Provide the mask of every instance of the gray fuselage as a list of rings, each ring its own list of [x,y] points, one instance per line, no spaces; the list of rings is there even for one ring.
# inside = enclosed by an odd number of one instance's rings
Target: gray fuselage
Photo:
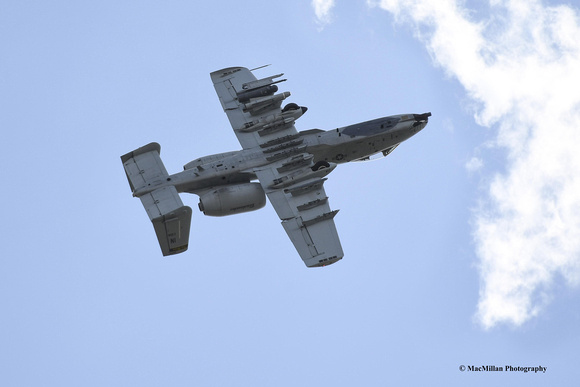
[[[292,141],[299,144],[302,151],[313,155],[315,164],[321,161],[338,164],[359,160],[365,160],[376,154],[388,155],[398,145],[424,128],[427,123],[427,115],[406,114],[389,116],[326,131],[318,129],[314,129],[300,132]],[[275,154],[266,154],[262,148],[257,147],[249,149],[222,153],[199,158],[185,165],[183,171],[169,176],[166,181],[147,188],[146,191],[157,189],[164,185],[174,185],[178,192],[202,194],[209,189],[223,185],[245,183],[256,179],[254,170],[270,163]],[[146,192],[139,190],[134,196],[140,196]],[[280,149],[283,154],[284,145],[280,144]]]

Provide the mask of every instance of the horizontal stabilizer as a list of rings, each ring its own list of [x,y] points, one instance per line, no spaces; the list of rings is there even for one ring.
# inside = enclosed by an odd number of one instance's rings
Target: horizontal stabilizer
[[[147,185],[160,181],[168,175],[160,157],[160,145],[157,143],[151,143],[126,154],[121,157],[132,192]]]
[[[160,146],[156,143],[151,143],[121,157],[129,183],[134,195],[139,197],[154,227],[162,252],[164,256],[176,254],[187,250],[192,212],[191,208],[183,205],[175,186],[167,185],[167,172],[160,157]]]

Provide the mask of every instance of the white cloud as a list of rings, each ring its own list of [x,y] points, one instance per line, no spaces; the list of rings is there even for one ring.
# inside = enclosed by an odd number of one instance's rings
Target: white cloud
[[[484,164],[481,158],[473,156],[465,165],[466,170],[470,173],[473,173],[478,171],[482,168]]]
[[[455,127],[453,121],[449,118],[444,118],[441,122],[443,128],[450,133],[452,133],[455,131]]]
[[[334,0],[312,0],[312,5],[314,9],[318,22],[322,25],[327,24],[331,21],[331,16],[330,12],[333,7],[335,3]]]
[[[568,6],[548,6],[537,0],[491,0],[488,18],[476,22],[460,0],[384,0],[369,2],[393,13],[398,20],[413,23],[419,37],[425,44],[436,63],[462,84],[471,98],[477,103],[476,121],[485,126],[497,125],[498,131],[495,145],[506,149],[508,164],[505,173],[493,176],[486,196],[474,213],[473,222],[481,282],[477,318],[484,327],[489,328],[499,323],[520,325],[538,314],[553,296],[553,287],[558,279],[571,286],[580,284],[580,150],[580,51],[580,24],[578,11]],[[467,166],[477,167],[480,162],[472,160]]]

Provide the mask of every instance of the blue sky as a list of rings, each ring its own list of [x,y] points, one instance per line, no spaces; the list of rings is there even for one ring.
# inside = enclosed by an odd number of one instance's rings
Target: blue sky
[[[578,137],[580,59],[578,5],[513,0],[481,5],[475,2],[400,0],[346,2],[336,0],[322,7],[316,2],[99,2],[13,2],[0,5],[0,119],[4,148],[0,155],[4,212],[0,258],[0,384],[7,386],[318,385],[572,385],[580,376],[575,355],[580,344],[579,178]],[[199,156],[240,149],[210,82],[209,72],[228,66],[256,67],[272,63],[256,75],[286,74],[283,89],[293,92],[290,100],[310,109],[297,123],[297,129],[329,129],[391,114],[433,112],[428,127],[383,160],[339,166],[325,185],[332,208],[341,210],[335,219],[346,256],[340,263],[321,269],[306,269],[290,242],[270,205],[260,211],[216,219],[194,211],[189,251],[170,258],[162,258],[152,227],[139,201],[131,197],[119,156],[151,141],[160,142],[165,166],[172,173]],[[459,371],[459,365],[546,366],[546,373]],[[196,209],[198,197],[182,196],[184,203]]]

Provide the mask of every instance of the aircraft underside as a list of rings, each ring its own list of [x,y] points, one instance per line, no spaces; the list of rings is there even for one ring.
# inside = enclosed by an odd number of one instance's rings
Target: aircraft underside
[[[121,156],[133,195],[140,199],[154,227],[163,255],[177,254],[187,250],[192,210],[181,202],[179,193],[185,192],[200,195],[199,210],[209,216],[224,216],[257,210],[265,205],[267,196],[281,221],[282,225],[307,267],[325,266],[336,262],[344,256],[334,221],[337,210],[331,210],[323,184],[338,164],[388,155],[401,143],[424,128],[431,113],[394,115],[326,131],[315,129],[298,132],[293,124],[308,110],[294,103],[281,106],[283,100],[290,96],[289,92],[277,93],[277,84],[286,80],[273,80],[284,74],[258,79],[247,68],[231,67],[211,73],[211,78],[223,108],[243,149],[202,157],[185,164],[184,171],[169,176],[161,160],[159,143],[152,143]]]

